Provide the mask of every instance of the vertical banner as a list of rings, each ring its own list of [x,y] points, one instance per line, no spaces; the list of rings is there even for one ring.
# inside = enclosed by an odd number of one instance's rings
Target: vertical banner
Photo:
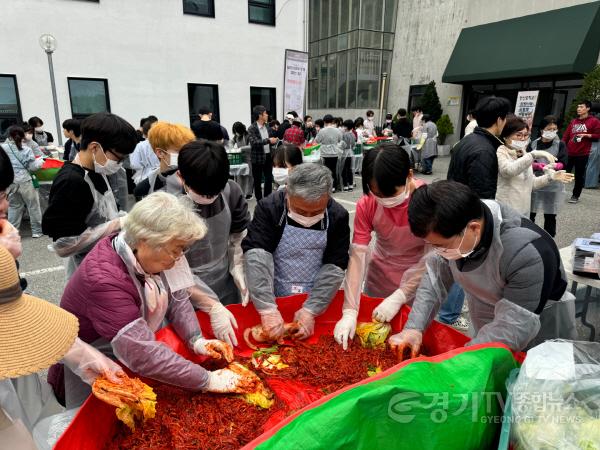
[[[523,119],[528,125],[530,129],[532,125],[537,103],[539,91],[519,91],[518,94],[515,107],[515,115]]]
[[[296,111],[301,118],[305,115],[304,107],[304,102],[306,90],[308,67],[308,53],[285,49],[285,56],[284,91],[284,107],[282,113],[283,116],[289,111]]]

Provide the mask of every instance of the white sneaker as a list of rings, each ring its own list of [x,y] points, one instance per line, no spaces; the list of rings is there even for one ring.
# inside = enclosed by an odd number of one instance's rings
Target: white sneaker
[[[463,333],[469,332],[468,331],[470,327],[470,321],[461,316],[456,321],[451,324],[450,325],[450,326],[459,331]]]
[[[463,314],[465,314],[469,312],[468,302],[466,301],[464,301],[461,312]]]
[[[33,235],[32,233],[32,238],[40,238],[44,235],[40,233],[34,233]]]

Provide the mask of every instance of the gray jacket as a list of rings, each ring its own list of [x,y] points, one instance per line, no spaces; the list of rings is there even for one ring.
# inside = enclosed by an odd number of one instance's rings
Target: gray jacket
[[[343,134],[339,128],[327,126],[319,130],[314,142],[321,143],[320,152],[321,157],[337,157],[341,155],[342,151],[341,145]]]
[[[471,312],[471,318],[477,335],[472,342],[501,341],[515,349],[521,350],[539,334],[548,337],[573,338],[574,318],[565,313],[551,326],[549,316],[557,312],[547,312],[562,301],[566,295],[567,281],[558,250],[553,239],[536,225],[507,206],[499,205],[501,221],[493,216],[489,207],[484,202],[484,231],[480,243],[469,257],[451,262],[434,253],[430,254],[427,260],[427,269],[424,274],[406,325],[407,329],[424,330],[437,314],[455,280],[453,269],[468,281],[470,277],[482,276],[476,272],[486,264],[490,272],[489,283],[493,283],[493,277],[498,277],[503,285],[498,293],[488,298],[480,293],[475,293],[463,285]],[[505,311],[507,305],[518,311],[516,317],[532,316],[541,326],[536,329],[522,330],[516,320],[509,320],[498,311]],[[495,324],[505,339],[495,333],[486,333],[490,328],[490,324]],[[500,252],[494,262],[488,259],[494,249]],[[485,281],[477,279],[476,284],[486,291]],[[487,334],[488,339],[482,339],[480,334]]]

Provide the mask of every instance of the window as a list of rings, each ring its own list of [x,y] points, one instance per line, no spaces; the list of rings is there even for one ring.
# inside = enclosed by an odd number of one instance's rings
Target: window
[[[215,17],[214,0],[183,0],[183,10],[184,14],[190,14],[208,17]]]
[[[408,111],[410,111],[413,106],[420,106],[421,102],[421,98],[424,94],[427,85],[413,85],[409,88]]]
[[[19,100],[16,77],[15,75],[0,75],[0,141],[3,140],[7,129],[12,125],[19,124],[22,122],[22,117]]]
[[[78,78],[68,77],[68,83],[72,115],[73,118],[82,119],[92,114],[100,112],[110,112],[110,106],[108,88],[108,84],[106,79],[87,78]]]
[[[381,76],[381,51],[377,50],[367,50],[361,49],[359,52],[358,64],[357,105],[360,108],[375,107],[379,105],[379,83]]]
[[[252,110],[255,106],[260,105],[264,106],[269,114],[270,120],[274,120],[277,116],[276,109],[276,88],[266,87],[250,87],[250,95],[251,103],[250,105],[251,121],[253,121]]]
[[[250,23],[262,24],[275,26],[275,0],[248,0],[248,19]]]
[[[196,84],[188,83],[188,96],[190,120],[190,125],[195,121],[199,119],[198,113],[201,108],[208,108],[213,114],[211,118],[219,123],[219,107],[218,86],[211,84]]]

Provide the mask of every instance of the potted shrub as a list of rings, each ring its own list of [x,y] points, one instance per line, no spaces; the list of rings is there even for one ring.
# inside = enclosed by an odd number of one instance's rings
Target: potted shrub
[[[438,150],[438,155],[443,156],[448,155],[449,153],[450,146],[445,144],[446,137],[454,133],[454,128],[452,122],[447,114],[443,114],[436,123],[438,130],[438,143],[439,141]]]

